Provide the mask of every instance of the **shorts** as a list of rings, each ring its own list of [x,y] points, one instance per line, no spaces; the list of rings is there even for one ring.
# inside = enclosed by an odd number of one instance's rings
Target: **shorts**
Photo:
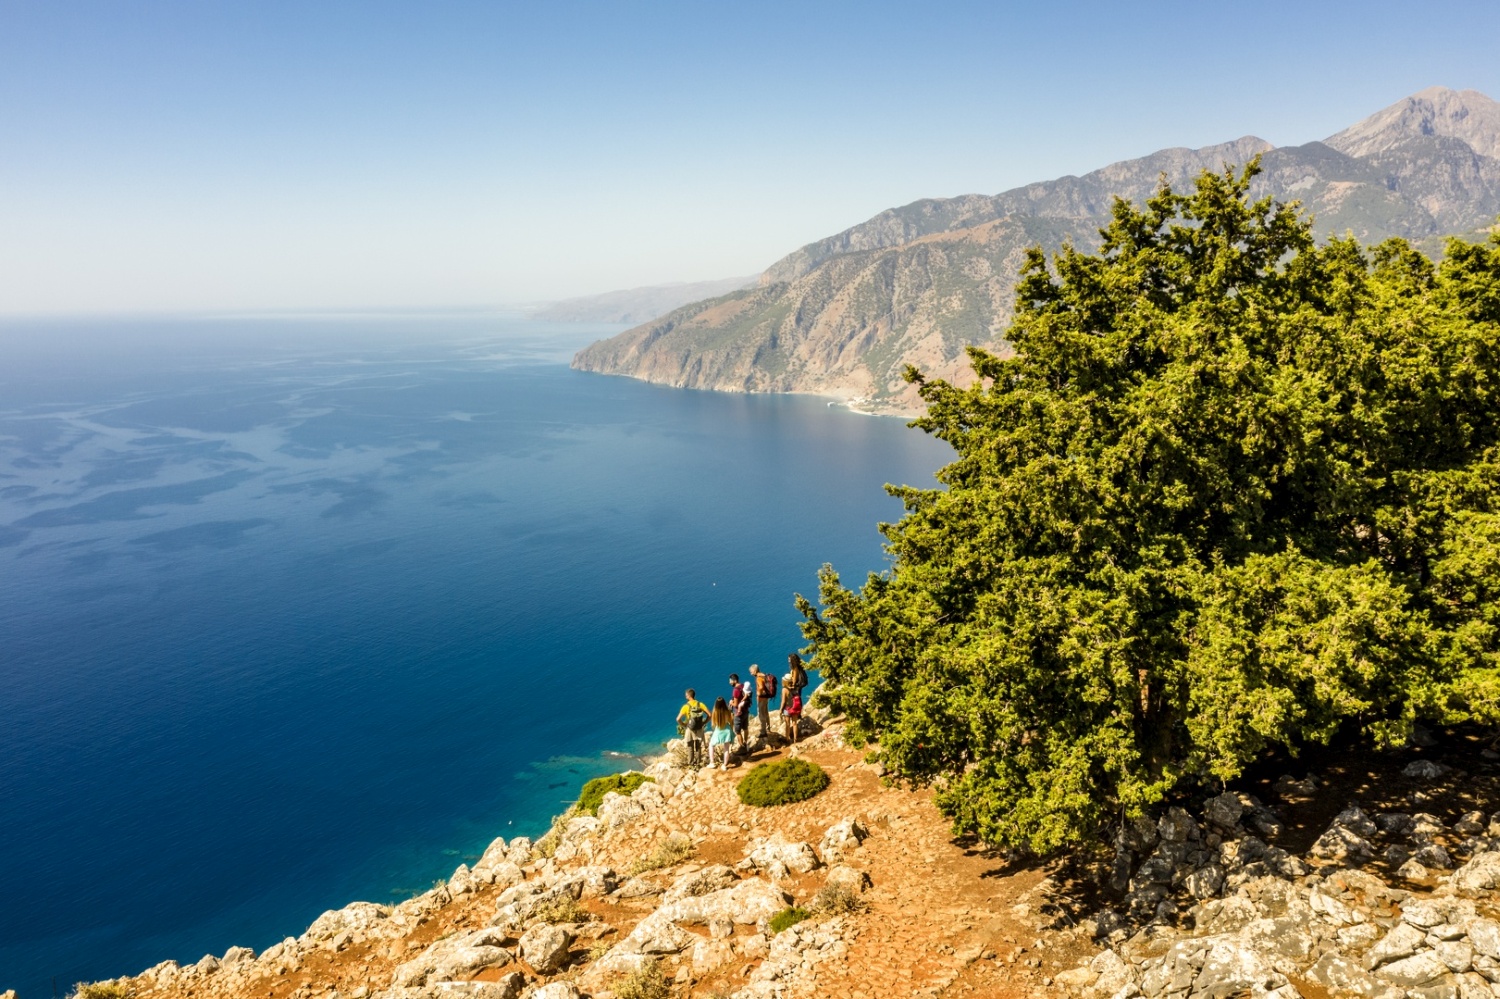
[[[749,716],[747,712],[746,714],[735,714],[733,728],[735,732],[748,732],[749,722]]]

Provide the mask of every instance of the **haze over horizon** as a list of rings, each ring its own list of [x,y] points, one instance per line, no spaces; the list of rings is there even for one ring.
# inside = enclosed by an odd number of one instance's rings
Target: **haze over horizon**
[[[1500,95],[1500,7],[1459,1],[1426,7],[1418,24],[1396,4],[1261,5],[1254,13],[1169,2],[1144,15],[1120,5],[1070,3],[1012,11],[968,2],[930,6],[763,3],[731,10],[676,3],[637,8],[587,2],[529,7],[467,3],[222,4],[88,2],[68,6],[0,2],[0,313],[433,307],[514,303],[756,272],[790,250],[916,198],[994,192],[1174,146],[1200,146],[1252,133],[1279,145],[1317,140],[1432,84]]]

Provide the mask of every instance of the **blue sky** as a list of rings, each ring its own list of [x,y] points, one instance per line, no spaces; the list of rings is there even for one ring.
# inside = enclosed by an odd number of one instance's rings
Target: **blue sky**
[[[1500,95],[1500,3],[1477,3],[706,3],[229,2],[0,2],[0,313],[461,306],[525,302],[652,283],[751,274],[797,246],[919,197],[998,191],[1175,145],[1200,145],[1254,133],[1279,144],[1317,140],[1408,94],[1435,83]]]

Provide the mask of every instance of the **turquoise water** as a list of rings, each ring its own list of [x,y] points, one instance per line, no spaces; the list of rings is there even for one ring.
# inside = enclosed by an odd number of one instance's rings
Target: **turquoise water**
[[[685,392],[567,370],[570,351],[615,327],[550,326],[482,315],[13,323],[0,328],[0,984],[35,999],[77,981],[136,972],[166,957],[189,961],[238,943],[260,949],[354,898],[395,901],[431,884],[498,835],[538,834],[588,777],[619,768],[669,735],[683,686],[717,695],[750,662],[782,664],[799,643],[792,592],[813,593],[818,565],[832,560],[851,580],[884,564],[876,522],[900,516],[884,482],[929,483],[947,450],[896,420],[856,416],[817,399]]]

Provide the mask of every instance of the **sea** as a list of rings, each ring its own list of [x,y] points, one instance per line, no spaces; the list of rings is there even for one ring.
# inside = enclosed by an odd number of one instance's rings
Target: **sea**
[[[902,515],[884,484],[932,485],[949,449],[898,419],[858,415],[818,397],[699,393],[569,370],[572,351],[620,326],[536,323],[519,314],[437,313],[10,320],[0,324],[0,985],[30,999],[66,994],[75,982],[136,973],[169,957],[185,963],[239,944],[260,950],[354,899],[393,903],[427,889],[498,836],[539,835],[591,777],[636,766],[668,739],[686,686],[711,700],[754,661],[779,669],[802,643],[793,594],[816,595],[818,567],[832,562],[851,584],[888,565],[877,525]]]

